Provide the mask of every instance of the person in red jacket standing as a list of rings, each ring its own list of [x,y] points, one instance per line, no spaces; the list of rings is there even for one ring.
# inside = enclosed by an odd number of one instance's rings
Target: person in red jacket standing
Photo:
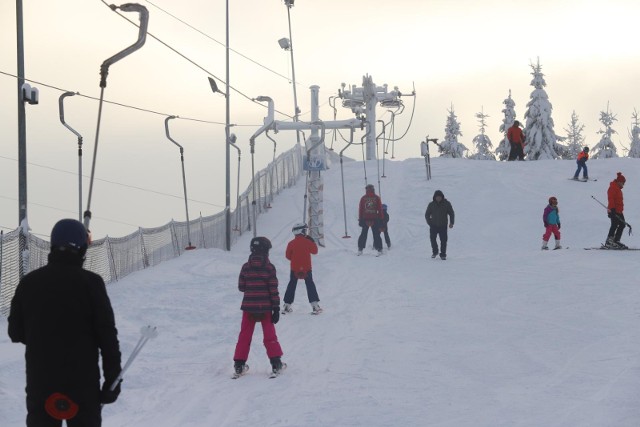
[[[606,242],[605,247],[612,249],[628,249],[628,247],[620,242],[621,237],[626,224],[623,212],[624,207],[622,189],[626,182],[626,178],[618,171],[616,179],[611,182],[607,192],[608,200],[608,204],[607,208],[608,216],[611,220],[611,224]]]
[[[253,333],[257,322],[261,323],[264,337],[263,342],[270,360],[273,376],[277,375],[286,366],[280,361],[283,353],[276,334],[275,325],[279,320],[280,311],[279,307],[280,301],[278,290],[278,281],[275,267],[270,261],[268,255],[272,246],[270,241],[265,237],[254,237],[249,244],[251,253],[248,260],[243,266],[239,275],[238,288],[244,295],[240,308],[243,312],[240,331],[234,355],[234,368],[235,372],[233,378],[237,378],[246,372],[249,368],[246,364],[249,354]]]
[[[366,245],[369,227],[373,231],[374,248],[378,251],[378,255],[382,254],[382,242],[379,229],[384,217],[381,200],[379,196],[375,194],[375,190],[374,185],[370,184],[365,187],[366,193],[361,199],[359,205],[359,226],[363,228],[358,240],[358,255],[361,255]]]
[[[519,161],[520,160],[524,160],[524,149],[525,139],[523,131],[520,128],[520,122],[516,120],[511,127],[507,130],[507,138],[510,143],[510,153],[508,159],[510,161],[516,160],[517,157]]]
[[[313,280],[311,256],[318,253],[318,248],[312,237],[306,235],[307,225],[303,223],[294,224],[292,231],[295,236],[293,240],[288,243],[285,254],[286,258],[290,261],[290,279],[285,293],[282,314],[289,313],[293,311],[291,307],[294,301],[297,283],[299,279],[304,279],[307,291],[308,300],[312,307],[312,314],[320,314],[322,310],[319,305],[319,299],[315,284]]]

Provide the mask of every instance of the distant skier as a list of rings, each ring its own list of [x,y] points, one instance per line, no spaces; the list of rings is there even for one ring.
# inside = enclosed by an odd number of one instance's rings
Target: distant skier
[[[451,204],[444,196],[442,190],[435,190],[433,197],[433,201],[429,203],[425,213],[425,219],[430,228],[430,239],[432,250],[432,259],[439,255],[442,260],[446,260],[447,244],[448,239],[447,228],[453,228],[455,217],[454,211]],[[440,236],[440,251],[438,250],[437,237]]]
[[[582,151],[578,154],[576,162],[577,164],[577,169],[574,175],[573,179],[577,181],[581,170],[583,171],[583,179],[588,181],[588,172],[586,163],[589,158],[589,147],[584,147]]]
[[[380,197],[375,194],[375,188],[371,183],[365,187],[366,193],[361,199],[359,205],[359,226],[363,228],[358,240],[358,255],[361,255],[364,248],[365,248],[368,235],[369,228],[371,228],[374,242],[374,247],[378,252],[378,254],[382,254],[382,241],[380,235],[379,229],[381,221],[384,218],[382,210],[382,205]]]
[[[312,314],[320,314],[323,311],[319,305],[319,299],[314,281],[313,282],[311,254],[318,254],[318,248],[313,238],[306,235],[307,225],[303,223],[294,224],[292,231],[295,236],[293,240],[288,243],[285,254],[286,258],[290,261],[290,279],[285,293],[282,314],[289,313],[293,311],[291,307],[295,298],[296,286],[299,279],[304,279],[307,291],[308,300],[312,307]]]
[[[389,233],[388,225],[389,219],[388,208],[386,204],[382,204],[382,208],[384,217],[382,220],[380,227],[380,232],[383,233],[385,242],[388,249],[392,248],[391,247],[391,243]]]
[[[100,427],[102,422],[100,405],[116,402],[121,389],[120,382],[112,392],[109,388],[116,380],[121,370],[121,356],[113,312],[103,279],[98,275],[82,268],[89,244],[87,231],[83,224],[73,219],[63,219],[56,223],[51,232],[51,248],[46,265],[25,275],[18,285],[12,300],[8,322],[8,332],[12,341],[25,344],[27,426],[61,426],[64,418],[69,426]],[[102,358],[103,384],[100,388],[100,358]]]
[[[261,323],[264,337],[263,342],[272,367],[272,371],[275,375],[284,367],[281,358],[283,353],[276,334],[275,325],[279,320],[280,312],[279,306],[280,300],[278,289],[278,282],[275,266],[269,261],[269,251],[272,246],[270,241],[265,237],[254,237],[250,243],[250,255],[248,261],[243,265],[239,276],[238,287],[239,291],[244,293],[241,308],[243,312],[240,332],[235,350],[234,359],[235,374],[239,376],[246,371],[245,365],[248,358],[254,329],[257,322]]]
[[[545,227],[545,232],[543,236],[542,250],[548,250],[548,244],[551,234],[553,234],[555,239],[555,245],[554,249],[562,249],[560,228],[561,226],[559,213],[558,202],[556,197],[553,196],[548,199],[548,203],[543,212],[543,223]]]
[[[624,207],[622,190],[626,182],[626,178],[618,171],[616,179],[611,182],[607,192],[608,200],[607,210],[611,223],[606,242],[605,247],[612,249],[628,249],[628,247],[620,242],[621,237],[626,224],[623,212]]]
[[[516,160],[516,157],[519,160],[524,160],[524,149],[525,139],[523,131],[520,128],[520,121],[515,120],[512,126],[508,129],[507,134],[507,138],[509,142],[511,147],[510,152],[508,159],[510,161]]]

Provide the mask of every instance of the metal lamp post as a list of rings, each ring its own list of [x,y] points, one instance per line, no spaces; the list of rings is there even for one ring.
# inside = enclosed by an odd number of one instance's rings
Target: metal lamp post
[[[174,144],[179,147],[180,151],[180,156],[182,171],[183,186],[184,196],[186,215],[187,228],[188,242],[188,246],[184,249],[189,250],[195,249],[191,242],[190,231],[190,223],[188,209],[187,192],[185,171],[184,162],[184,150],[182,146],[173,139],[170,136],[168,124],[169,120],[177,118],[175,116],[170,116],[165,119],[165,129],[167,138]]]
[[[81,134],[80,134],[66,123],[64,119],[64,107],[63,103],[65,98],[69,96],[73,96],[76,94],[73,92],[64,92],[59,98],[59,114],[61,123],[75,135],[77,136],[78,140],[78,181],[79,213],[79,221],[82,221],[82,150],[83,138]]]

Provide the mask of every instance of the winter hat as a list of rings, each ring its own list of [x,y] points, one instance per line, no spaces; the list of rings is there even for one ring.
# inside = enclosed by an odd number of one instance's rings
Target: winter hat
[[[367,186],[366,184],[365,190],[369,191],[367,190],[375,191],[375,189],[373,185],[372,184],[368,184]]]
[[[616,181],[623,184],[626,182],[626,178],[623,176],[621,172],[617,172],[617,176]]]
[[[584,146],[583,151],[588,153],[589,151],[589,147],[585,147]]]
[[[437,190],[434,192],[433,199],[435,202],[436,197],[439,196],[443,198],[443,199],[445,198],[443,192],[441,190]]]
[[[555,196],[551,196],[548,200],[548,201],[550,205],[557,204],[557,202],[558,202],[556,197]]]
[[[520,122],[517,120],[516,119],[513,123],[514,126],[518,126],[518,127],[520,126]]]

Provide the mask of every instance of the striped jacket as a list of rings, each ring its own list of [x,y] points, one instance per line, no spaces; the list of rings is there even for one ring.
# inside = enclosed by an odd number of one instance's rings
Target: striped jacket
[[[244,293],[244,295],[240,309],[250,313],[267,313],[273,310],[279,310],[280,300],[278,289],[278,281],[275,266],[269,261],[268,256],[264,255],[252,254],[242,268],[239,276],[238,287],[239,291]]]

